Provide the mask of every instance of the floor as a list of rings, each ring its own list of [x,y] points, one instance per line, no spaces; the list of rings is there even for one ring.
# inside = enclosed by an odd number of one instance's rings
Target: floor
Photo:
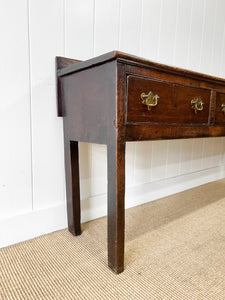
[[[0,299],[93,299],[192,299],[196,300],[203,299],[225,299],[225,180],[221,180],[146,204],[126,211],[126,230],[125,271],[119,275],[115,275],[107,266],[106,223],[106,217],[82,225],[83,234],[78,237],[72,236],[66,229],[61,231],[46,235],[9,247],[0,250]]]

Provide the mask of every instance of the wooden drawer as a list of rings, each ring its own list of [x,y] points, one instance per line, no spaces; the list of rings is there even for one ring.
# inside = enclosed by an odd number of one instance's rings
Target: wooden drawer
[[[220,125],[224,125],[225,123],[225,114],[222,110],[224,104],[225,106],[225,93],[221,93],[217,92],[216,97],[216,105],[215,120],[215,124]]]
[[[177,124],[202,124],[200,125],[208,124],[209,120],[210,96],[210,89],[197,88],[178,84],[164,81],[157,80],[152,78],[146,78],[130,75],[127,78],[127,123],[140,123]],[[155,95],[160,97],[157,105],[153,107],[149,110],[147,105],[142,103],[141,94],[143,93],[147,94],[151,91]],[[196,113],[193,109],[191,103],[192,100],[197,98],[203,100],[203,110]]]

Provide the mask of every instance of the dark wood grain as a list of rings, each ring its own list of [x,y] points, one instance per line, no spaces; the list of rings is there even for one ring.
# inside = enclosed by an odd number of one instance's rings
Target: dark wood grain
[[[127,79],[128,88],[127,113],[127,122],[130,123],[144,122],[164,124],[166,123],[183,124],[208,124],[209,120],[210,90],[206,89],[191,87],[173,83],[129,75]],[[151,90],[155,96],[156,93],[160,98],[157,106],[153,107],[150,111],[142,102],[141,97],[142,93],[148,94]],[[195,114],[195,113],[191,106],[191,99],[200,98],[204,103],[204,110]]]
[[[56,58],[56,69],[58,73],[61,69],[67,68],[66,67],[70,66],[70,67],[82,61],[74,59],[58,56]]]
[[[63,88],[61,83],[61,79],[58,75],[58,73],[61,69],[65,68],[70,65],[70,66],[79,62],[80,62],[79,60],[69,59],[71,58],[60,57],[56,57],[55,61],[56,69],[56,82],[57,104],[57,108],[58,116],[63,116],[63,103],[62,99],[63,97],[62,92],[63,94]]]
[[[74,223],[69,226],[70,231],[74,233],[75,235],[79,235],[81,234],[81,230],[80,219],[81,218],[80,213],[80,190],[79,169],[79,157],[78,142],[76,141],[70,141],[70,149],[71,164],[72,193],[72,204],[73,218],[73,222]]]
[[[203,88],[211,90],[215,90],[223,92],[224,88],[225,80],[221,79],[214,80],[214,77],[198,73],[197,72],[198,76],[193,76],[192,77],[193,73],[186,70],[180,69],[176,69],[176,72],[172,72],[169,67],[168,70],[164,68],[145,67],[128,63],[125,66],[125,70],[126,76],[131,75],[135,76],[139,76],[149,78],[154,78],[155,80],[168,81],[166,82],[177,83],[183,85],[189,86],[190,87]],[[187,75],[190,73],[190,76]]]
[[[125,140],[117,138],[116,131],[115,136],[107,146],[108,179],[108,263],[112,270],[117,273],[121,273],[124,268],[124,234],[125,218],[124,209],[125,181]]]
[[[108,133],[111,132],[111,128],[116,121],[116,62],[111,62],[100,66],[94,67],[88,70],[83,70],[77,73],[62,77],[63,91],[64,99],[63,103],[64,111],[64,133],[69,136],[70,140],[94,143],[102,143],[107,144],[110,137]]]
[[[190,126],[164,125],[135,124],[129,125],[129,123],[126,127],[126,141],[140,141],[151,140],[172,139],[193,138],[204,137],[208,137],[225,136],[225,127],[221,126],[213,126],[215,127],[207,126]]]
[[[68,227],[70,232],[75,235],[81,235],[80,216],[80,197],[79,174],[79,166],[78,145],[77,141],[69,141],[65,135],[64,142],[65,161],[66,179],[66,187],[67,203],[67,207]]]
[[[58,107],[59,115],[63,115],[64,133],[68,226],[70,231],[75,235],[81,234],[80,219],[79,159],[78,142],[102,143],[107,144],[108,182],[108,263],[113,272],[120,273],[124,268],[124,231],[125,223],[124,212],[125,174],[125,147],[126,141],[135,141],[184,138],[210,137],[225,136],[225,117],[220,107],[225,101],[225,80],[199,73],[163,65],[117,51],[113,51],[84,62],[77,62],[71,59],[57,58]],[[151,90],[160,96],[159,104],[150,111],[142,102],[139,95],[143,92],[147,93]],[[195,97],[201,98],[204,103],[204,110],[195,114],[192,109],[190,102]]]
[[[148,60],[144,58],[139,57],[118,51],[115,50],[91,59],[78,63],[80,64],[73,64],[69,65],[65,68],[58,70],[58,76],[63,76],[67,74],[68,75],[75,72],[94,67],[95,66],[103,64],[110,61],[115,60],[126,65],[143,67],[151,69],[156,71],[158,70],[162,71],[166,73],[180,76],[180,75],[186,78],[192,79],[203,80],[214,85],[224,85],[225,79],[196,72],[180,68],[173,67]]]
[[[122,272],[124,268],[124,245],[125,223],[125,205],[124,201],[125,193],[125,104],[124,100],[125,96],[125,73],[124,66],[118,63],[117,68],[117,88],[116,101],[117,117],[114,126],[111,127],[111,132],[109,132],[110,137],[107,146],[107,162],[108,184],[108,264],[113,271],[118,274]]]

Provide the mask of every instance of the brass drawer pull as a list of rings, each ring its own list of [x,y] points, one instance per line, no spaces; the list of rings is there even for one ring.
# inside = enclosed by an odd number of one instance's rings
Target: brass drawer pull
[[[151,91],[147,94],[143,93],[141,95],[142,103],[148,107],[148,110],[151,110],[151,108],[157,105],[160,97],[156,94],[155,96]]]
[[[196,115],[198,111],[202,111],[204,107],[203,106],[204,103],[201,98],[195,98],[191,100],[191,106],[192,108],[195,112]]]
[[[224,102],[221,106],[222,110],[222,111],[225,115],[225,106]]]

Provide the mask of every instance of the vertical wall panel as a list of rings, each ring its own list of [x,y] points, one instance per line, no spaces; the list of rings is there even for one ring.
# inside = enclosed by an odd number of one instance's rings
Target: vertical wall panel
[[[178,175],[179,173],[180,168],[181,150],[181,141],[179,140],[170,140],[172,141],[168,141],[168,146],[167,144],[168,149],[167,152],[166,171],[166,177],[173,177]]]
[[[94,20],[95,18],[94,31],[94,55],[97,55],[114,50],[117,50],[119,45],[119,38],[120,4],[120,0],[109,1],[101,0],[95,0],[95,15]]]
[[[120,50],[129,53],[137,55],[139,54],[140,46],[140,41],[141,19],[141,0],[121,0],[120,23],[120,35],[119,44]]]
[[[27,211],[32,210],[32,195],[31,172],[31,146],[30,123],[30,103],[29,80],[29,64],[28,33],[27,0],[18,1],[14,0],[2,0],[0,4],[0,18],[1,38],[0,57],[1,55],[0,90],[1,97],[0,106],[0,138],[1,142],[0,153],[0,219]]]
[[[168,1],[166,0],[162,0],[162,9],[160,18],[159,23],[160,21],[159,39],[158,50],[158,60],[163,63],[172,65],[173,61],[174,47],[176,28],[177,8],[177,4],[178,6],[177,0],[172,0]]]
[[[62,118],[57,118],[55,86],[55,55],[63,55],[63,33],[63,19],[63,0],[38,1],[30,0],[30,39],[31,61],[31,89],[32,111],[32,129],[33,169],[34,210],[56,204],[64,201],[65,197],[64,186],[64,170],[63,149]]]
[[[220,166],[222,158],[223,153],[225,152],[225,148],[223,148],[223,138],[219,137],[221,138],[211,138],[213,145],[213,162],[212,162],[214,166]]]
[[[214,146],[213,148],[212,138],[208,138],[204,139],[203,151],[202,164],[202,168],[205,169],[212,167],[213,167],[213,161],[214,159],[213,154]]]
[[[193,142],[192,148],[191,165],[191,171],[193,172],[201,170],[202,166],[203,147],[203,139],[201,138],[199,139],[194,139]]]
[[[94,53],[94,0],[87,0],[83,1],[77,0],[65,0],[65,55],[68,57],[84,60],[92,57]]]
[[[178,1],[177,14],[177,22],[175,40],[174,50],[173,63],[175,66],[185,68],[187,64],[188,44],[188,39],[190,31],[191,9],[191,1],[189,0],[180,0]]]
[[[151,174],[150,171],[151,167],[152,147],[152,143],[147,141],[139,143],[136,143],[134,167],[134,183],[137,184],[143,183],[150,182],[151,178]]]
[[[156,61],[157,59],[158,52],[159,35],[159,31],[161,7],[161,1],[157,0],[143,0],[142,9],[141,32],[140,49],[140,55],[145,57],[149,59],[149,60]]]
[[[210,68],[211,64],[213,64],[212,58],[213,40],[215,24],[215,20],[216,16],[215,14],[216,6],[216,1],[206,0],[204,3],[204,19],[203,24],[204,22],[203,30],[200,61],[199,70],[199,71],[205,73],[210,73]]]
[[[125,177],[126,183],[126,187],[132,186],[134,183],[134,171],[135,153],[136,143],[134,142],[127,142],[126,145],[126,155],[125,159],[126,167],[126,172]]]
[[[151,172],[151,181],[154,181],[164,179],[166,174],[166,170],[167,150],[167,141],[153,141],[152,144],[152,153]]]
[[[80,192],[82,201],[84,199],[85,199],[89,198],[91,195],[91,182],[90,177],[91,179],[92,161],[92,157],[91,144],[87,143],[79,143],[79,161],[80,181]]]
[[[190,172],[191,170],[191,163],[192,151],[193,139],[185,139],[181,141],[181,151],[180,168],[180,174],[185,174]]]
[[[198,71],[200,62],[201,50],[203,31],[204,9],[204,0],[202,0],[194,1],[196,0],[192,1],[191,20],[190,32],[188,48],[188,53],[187,66],[186,66],[188,69]]]
[[[224,23],[223,30],[223,37],[222,50],[221,61],[220,65],[220,69],[219,76],[224,78],[225,76],[225,25]]]
[[[224,0],[217,0],[215,1],[216,5],[216,10],[214,24],[214,36],[212,42],[213,43],[212,50],[212,59],[210,71],[213,74],[218,76],[220,71],[220,67],[222,54],[223,42],[223,37],[225,20],[224,16],[225,8],[225,4]]]
[[[107,189],[107,150],[106,145],[94,144],[92,146],[92,156],[91,177],[91,196],[96,195],[104,193],[106,193]]]

